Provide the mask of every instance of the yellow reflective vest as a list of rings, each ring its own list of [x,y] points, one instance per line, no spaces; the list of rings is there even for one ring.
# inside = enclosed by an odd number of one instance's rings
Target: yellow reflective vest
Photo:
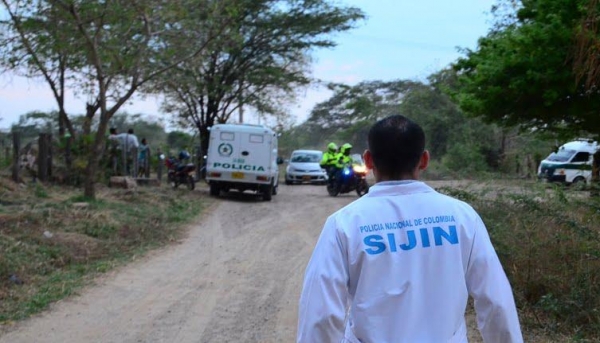
[[[339,153],[332,153],[328,151],[324,153],[321,161],[320,164],[322,167],[335,166],[337,165],[339,157]]]

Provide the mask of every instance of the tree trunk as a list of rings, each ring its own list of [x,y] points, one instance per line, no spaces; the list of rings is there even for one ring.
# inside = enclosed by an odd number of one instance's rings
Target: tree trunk
[[[19,175],[20,167],[19,162],[20,162],[19,158],[20,146],[20,133],[16,132],[12,132],[13,138],[13,157],[12,174],[12,178],[14,182],[19,182]]]
[[[91,199],[95,199],[95,185],[96,177],[100,161],[104,152],[103,146],[105,143],[105,134],[108,124],[109,116],[101,113],[99,126],[88,157],[88,162],[85,169],[84,192],[84,196]]]
[[[93,151],[93,148],[92,151],[89,155],[87,164],[85,169],[84,192],[84,196],[90,199],[95,199],[95,177],[97,169],[99,164],[99,160],[96,155]]]
[[[38,140],[38,154],[37,158],[38,172],[37,178],[42,182],[48,182],[48,171],[49,167],[48,165],[49,155],[49,151],[48,142],[49,144],[48,134],[44,133],[40,133]]]

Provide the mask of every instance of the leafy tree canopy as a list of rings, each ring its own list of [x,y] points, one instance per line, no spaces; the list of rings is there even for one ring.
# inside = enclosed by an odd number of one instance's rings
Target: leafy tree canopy
[[[286,112],[282,110],[282,103],[294,96],[298,86],[306,85],[311,82],[308,72],[310,54],[315,48],[334,47],[333,34],[351,29],[364,15],[358,8],[344,7],[328,0],[232,0],[232,8],[227,17],[230,23],[222,36],[218,36],[207,51],[196,58],[187,60],[155,83],[156,90],[165,94],[164,110],[174,115],[184,124],[196,126],[206,144],[207,127],[229,121],[231,116],[242,108],[250,108],[261,114],[281,116]],[[196,27],[188,27],[192,32]]]
[[[598,7],[588,7],[590,0],[522,0],[509,20],[503,21],[485,37],[480,39],[476,50],[465,50],[466,56],[455,63],[453,68],[458,72],[457,88],[449,91],[463,110],[470,114],[482,117],[487,121],[506,126],[518,125],[524,128],[570,133],[585,131],[600,134],[600,97],[596,86],[588,87],[575,68],[575,42],[590,11],[597,13]]]

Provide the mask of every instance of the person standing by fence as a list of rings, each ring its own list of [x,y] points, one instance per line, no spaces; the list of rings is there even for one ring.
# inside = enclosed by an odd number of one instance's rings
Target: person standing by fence
[[[146,138],[142,138],[141,143],[138,149],[138,175],[136,176],[140,177],[146,175],[149,170],[148,171],[149,165],[149,157],[150,149],[148,144]]]
[[[134,133],[134,129],[129,129],[127,133],[118,134],[116,128],[111,128],[110,133],[109,140],[116,141],[119,143],[117,149],[123,154],[123,158],[125,167],[124,175],[132,175],[132,169],[133,159],[138,157],[133,155],[133,151],[138,149],[139,143],[137,138]]]

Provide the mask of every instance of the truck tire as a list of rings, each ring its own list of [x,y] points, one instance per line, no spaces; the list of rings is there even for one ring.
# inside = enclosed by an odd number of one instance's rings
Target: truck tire
[[[271,183],[263,188],[263,200],[266,201],[272,201],[273,189],[274,188],[273,183]]]
[[[210,186],[210,195],[216,197],[220,195],[220,189],[219,185],[215,183],[211,183]]]

